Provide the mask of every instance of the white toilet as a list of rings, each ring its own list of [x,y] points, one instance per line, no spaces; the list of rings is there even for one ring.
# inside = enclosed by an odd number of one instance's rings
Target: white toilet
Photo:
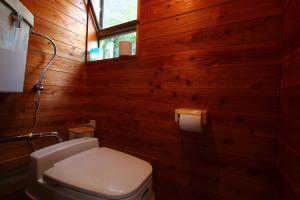
[[[154,194],[152,184],[152,166],[147,162],[133,156],[105,147],[99,147],[98,139],[94,138],[82,138],[61,143],[36,151],[30,155],[29,182],[26,189],[26,195],[32,199],[45,200],[138,200],[154,200]]]

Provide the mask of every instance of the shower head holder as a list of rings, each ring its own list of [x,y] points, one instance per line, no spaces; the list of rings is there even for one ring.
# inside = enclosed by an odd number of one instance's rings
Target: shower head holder
[[[33,86],[33,91],[37,92],[38,91],[43,91],[44,89],[44,87],[42,83],[38,83]]]

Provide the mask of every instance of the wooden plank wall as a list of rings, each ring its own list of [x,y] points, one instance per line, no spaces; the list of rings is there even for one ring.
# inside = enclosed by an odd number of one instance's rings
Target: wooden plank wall
[[[91,99],[87,108],[88,116],[97,120],[97,134],[102,144],[137,155],[152,162],[155,167],[155,182],[157,199],[233,200],[237,199],[250,200],[270,200],[275,198],[276,194],[277,177],[275,164],[276,150],[276,126],[279,101],[279,89],[282,28],[282,0],[213,0],[209,1],[195,0],[180,1],[176,0],[141,0],[139,51],[139,58],[89,63],[88,70]],[[182,133],[174,121],[174,109],[180,107],[205,108],[209,109],[209,124],[201,134]]]
[[[86,83],[87,79],[86,68],[84,63],[85,59],[86,39],[86,27],[87,21],[86,8],[84,0],[20,0],[35,16],[35,22],[34,31],[47,35],[53,38],[58,48],[58,55],[54,64],[48,72],[45,81],[45,89],[42,94],[41,101],[41,106],[39,123],[37,131],[59,131],[66,139],[66,128],[72,123],[80,123],[85,120],[84,115],[84,108],[89,96],[88,89]],[[0,94],[0,136],[9,135],[27,134],[31,132],[34,107],[34,95],[31,91],[32,86],[37,80],[42,69],[51,57],[53,50],[48,41],[36,36],[31,36],[30,38],[27,62],[24,94]],[[0,148],[0,199],[21,199],[23,195],[23,188],[27,177],[26,172],[28,159],[28,155],[32,150],[28,142],[12,142],[10,143],[1,143]],[[33,141],[38,148],[48,145],[55,141]]]
[[[282,194],[281,199],[288,200],[300,199],[300,150],[299,146],[300,140],[299,134],[300,130],[299,126],[300,120],[300,58],[300,16],[299,12],[300,8],[300,0],[286,0],[285,2],[283,18],[283,44],[282,73],[280,97],[281,106],[280,109],[279,143],[279,170],[282,176]]]

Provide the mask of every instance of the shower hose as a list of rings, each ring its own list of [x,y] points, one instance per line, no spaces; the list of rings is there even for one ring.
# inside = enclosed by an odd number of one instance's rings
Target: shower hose
[[[33,117],[33,122],[32,133],[34,133],[38,124],[38,116],[40,108],[40,102],[41,94],[44,88],[43,83],[46,73],[49,68],[53,63],[55,59],[57,52],[57,47],[53,40],[49,37],[40,33],[39,33],[32,31],[30,32],[33,34],[42,37],[46,39],[50,42],[53,47],[53,52],[54,50],[52,57],[45,67],[43,69],[40,75],[38,82],[33,86],[33,90],[35,93],[35,99],[34,101],[35,105],[35,109]]]

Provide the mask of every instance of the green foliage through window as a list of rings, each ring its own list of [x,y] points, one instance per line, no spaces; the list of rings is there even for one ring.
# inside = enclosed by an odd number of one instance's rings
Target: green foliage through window
[[[102,29],[108,28],[117,25],[132,21],[137,19],[137,0],[102,0],[103,2],[103,19],[101,19],[101,0],[91,0],[96,15],[97,21],[100,25],[101,20],[103,25]]]
[[[137,0],[104,0],[104,4],[103,23],[103,27],[101,28],[106,28],[124,23],[138,19],[137,18]]]
[[[100,41],[100,47],[99,45],[100,51],[100,60],[105,59],[119,57],[119,42],[122,41],[130,41],[132,44],[132,55],[135,55],[136,53],[136,32],[131,32],[133,33],[129,33],[115,36],[101,40]]]
[[[95,13],[95,19],[96,17],[100,28],[104,29],[118,25],[128,22],[133,21],[137,19],[137,12],[138,0],[91,0]],[[130,41],[132,44],[132,51],[133,49],[132,55],[136,55],[136,31],[132,32],[132,28],[130,32],[117,35],[109,34],[114,36],[106,38],[101,39],[99,42],[99,56],[97,56],[100,60],[105,59],[119,57],[119,41]]]

